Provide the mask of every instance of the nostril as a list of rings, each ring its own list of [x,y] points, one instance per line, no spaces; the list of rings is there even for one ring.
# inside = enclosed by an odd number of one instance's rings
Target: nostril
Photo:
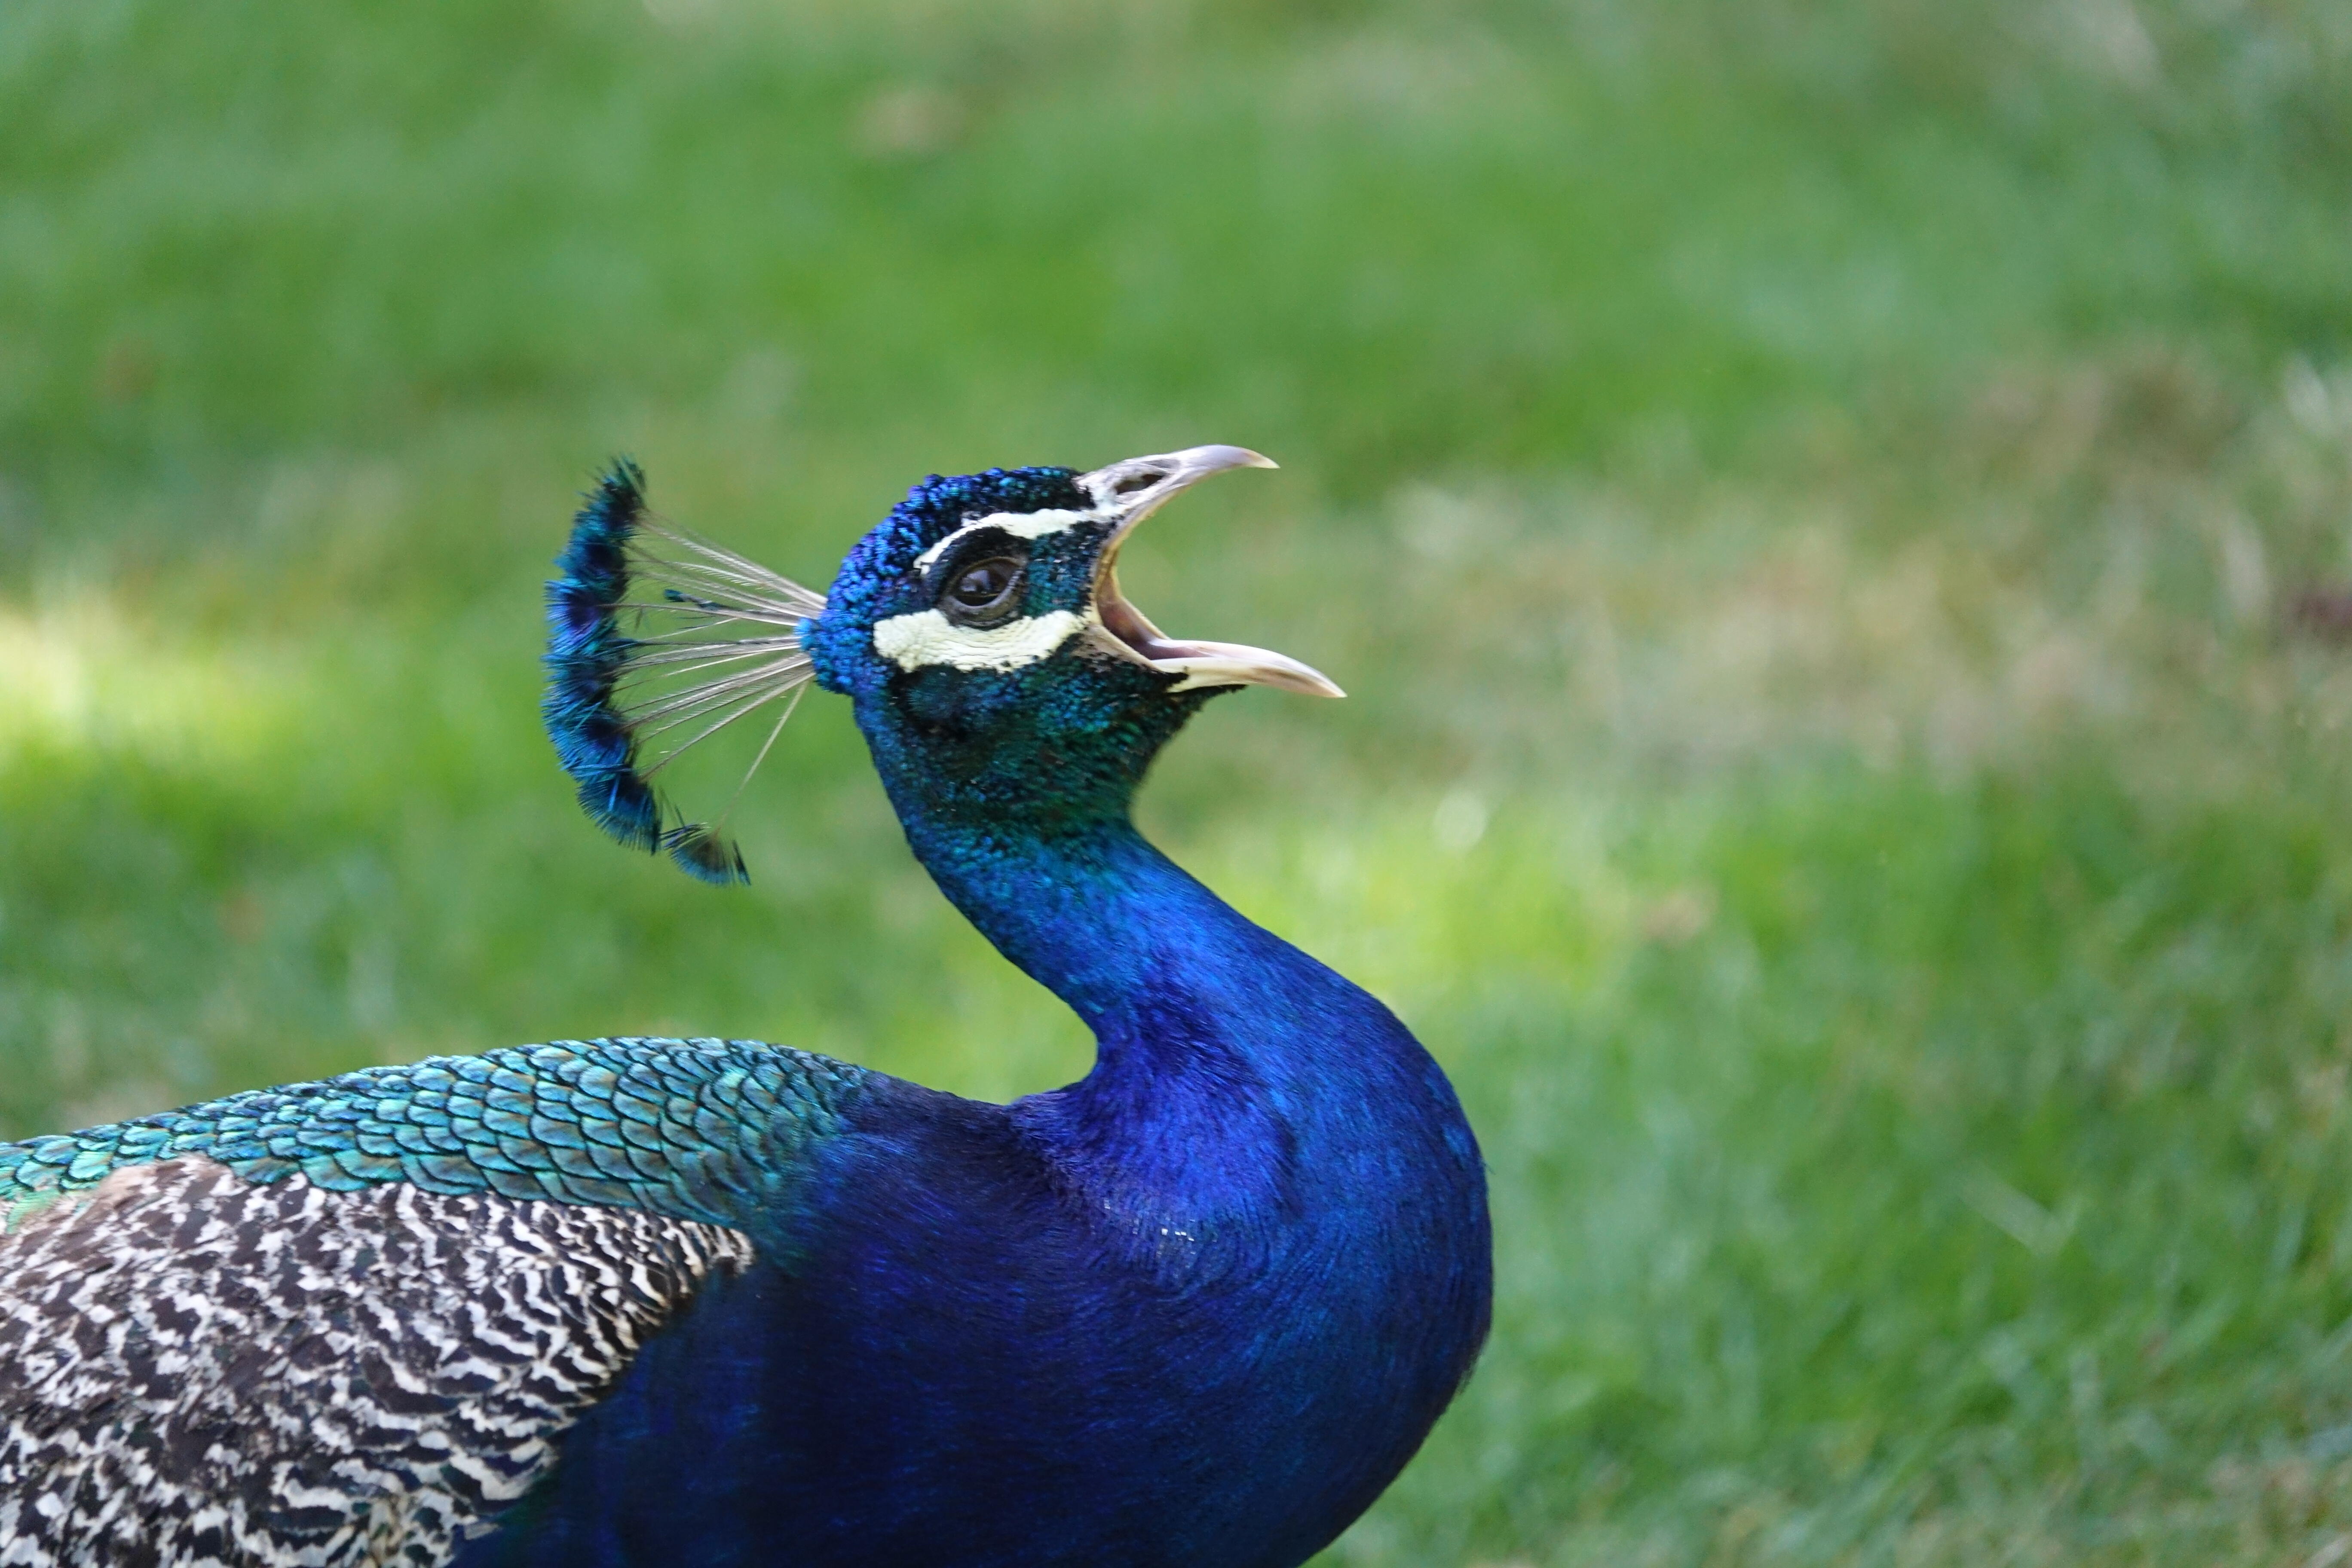
[[[1113,481],[1111,488],[1114,494],[1124,497],[1132,495],[1156,485],[1166,477],[1164,473],[1154,471],[1144,471],[1123,476]]]

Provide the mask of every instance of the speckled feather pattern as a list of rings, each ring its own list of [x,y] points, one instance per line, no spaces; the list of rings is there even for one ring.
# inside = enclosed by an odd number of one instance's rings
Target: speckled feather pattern
[[[208,1159],[185,1157],[115,1169],[80,1205],[55,1205],[0,1240],[0,1563],[29,1568],[440,1564],[530,1488],[554,1462],[562,1433],[706,1278],[749,1264],[754,1246],[740,1231],[629,1210],[424,1191],[405,1184],[333,1191],[294,1173],[258,1186]]]
[[[488,1192],[509,1197],[639,1208],[669,1217],[730,1226],[779,1214],[811,1142],[838,1129],[841,1110],[866,1078],[860,1069],[804,1052],[748,1040],[623,1038],[556,1042],[359,1071],[322,1081],[242,1094],[158,1115],[0,1147],[0,1228],[13,1227],[47,1204],[89,1191],[123,1166],[201,1154],[258,1184],[302,1174],[315,1186],[344,1192],[394,1181],[448,1196]]]

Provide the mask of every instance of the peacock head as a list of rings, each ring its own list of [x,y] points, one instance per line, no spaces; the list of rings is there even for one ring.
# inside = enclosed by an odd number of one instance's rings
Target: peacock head
[[[719,882],[747,879],[740,855],[716,825],[681,820],[656,791],[655,777],[679,752],[740,718],[779,705],[761,759],[809,681],[847,696],[901,816],[1054,827],[1120,815],[1157,751],[1211,695],[1251,684],[1337,698],[1340,689],[1307,665],[1260,647],[1167,637],[1123,596],[1116,575],[1119,550],[1135,528],[1174,496],[1212,473],[1273,463],[1240,447],[1210,446],[1127,460],[1088,472],[1035,467],[924,480],[851,550],[828,594],[820,596],[740,557],[649,521],[640,471],[621,462],[587,500],[550,591],[548,726],[589,814],[626,844],[669,854],[694,874]]]

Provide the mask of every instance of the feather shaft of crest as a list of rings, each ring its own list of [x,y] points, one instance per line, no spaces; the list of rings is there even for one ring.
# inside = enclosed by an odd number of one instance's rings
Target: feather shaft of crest
[[[731,706],[719,704],[727,710],[690,738],[668,749],[666,753],[643,771],[647,779],[667,766],[690,747],[785,694],[792,688],[779,684],[756,689],[746,695],[738,695]],[[692,722],[716,709],[705,709],[699,713],[680,716],[661,728],[667,729]]]
[[[688,825],[665,836],[663,846],[676,863],[696,878],[722,885],[750,882],[749,874],[738,847],[719,834],[752,775],[756,773],[807,690],[805,682],[793,687],[780,713],[725,807],[710,826]]]
[[[698,579],[742,591],[769,607],[804,616],[821,613],[824,604],[823,596],[761,565],[696,537],[657,527],[647,531],[668,543],[684,549],[700,559],[678,560],[646,554],[650,577],[674,586],[687,586]]]
[[[656,720],[667,720],[670,715],[705,706],[749,685],[783,677],[773,666],[765,664],[748,669],[740,669],[698,682],[675,694],[631,707],[632,724],[643,734]],[[686,673],[698,673],[690,668]]]
[[[730,798],[727,810],[721,814],[721,820],[730,811],[752,775],[757,772],[806,692],[807,687],[803,684],[793,689],[778,718],[738,786],[735,796]]]
[[[641,739],[712,709],[730,703],[750,689],[777,686],[777,696],[795,683],[795,671],[779,672],[772,668],[764,667],[697,685],[664,701],[632,710],[632,726]]]
[[[584,499],[547,591],[550,627],[542,718],[585,811],[604,829],[628,847],[665,854],[693,876],[719,884],[749,880],[740,851],[710,825],[683,820],[650,782],[677,756],[726,727],[781,699],[785,706],[729,802],[729,811],[780,734],[814,673],[799,641],[799,626],[824,611],[824,596],[719,546],[656,524],[646,516],[644,472],[625,458],[616,461]],[[663,591],[657,602],[630,595],[636,586]],[[690,728],[684,740],[661,739]]]
[[[636,653],[632,661],[632,668],[648,668],[677,665],[694,668],[760,656],[781,653],[790,656],[797,656],[797,639],[780,637],[742,638],[735,647],[716,651],[709,644],[695,644],[666,648],[658,645],[649,645],[652,650]]]
[[[680,599],[659,604],[632,605],[631,609],[660,612],[676,620],[678,625],[665,636],[690,626],[742,624],[790,626],[798,624],[794,616],[681,595]]]
[[[808,589],[766,567],[692,535],[661,530],[664,537],[705,559],[710,569],[735,574],[784,600],[793,601],[813,613],[823,609],[824,602],[824,595]]]
[[[788,607],[782,609],[734,604],[681,593],[675,599],[666,596],[659,602],[631,603],[623,607],[640,613],[656,613],[677,624],[660,635],[667,636],[694,626],[748,624],[783,626],[796,626],[804,614]]]
[[[685,643],[698,637],[706,639],[724,628],[746,626],[774,627],[787,624],[774,618],[744,615],[690,618],[669,605],[625,605],[631,613],[656,612],[667,615],[678,623],[667,630],[641,637],[636,640],[650,647]],[[760,634],[780,643],[791,638],[791,631]],[[797,627],[798,622],[792,622],[789,626]]]
[[[663,582],[675,589],[698,585],[706,592],[723,591],[772,595],[776,592],[773,582],[762,575],[735,571],[704,561],[664,559],[658,561]]]

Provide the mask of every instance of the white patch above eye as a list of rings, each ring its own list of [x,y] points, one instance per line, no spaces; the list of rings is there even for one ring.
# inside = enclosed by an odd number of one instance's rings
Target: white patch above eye
[[[1050,655],[1086,624],[1078,615],[1062,609],[981,629],[957,626],[936,608],[880,620],[874,626],[873,644],[877,653],[907,670],[942,665],[959,668],[1007,670],[1035,663]]]
[[[995,513],[968,521],[919,556],[914,564],[918,570],[928,569],[955,542],[980,530],[996,530],[1021,539],[1034,540],[1080,524],[1100,521],[1109,514],[1100,510],[1077,510],[1052,509],[1025,513]]]

